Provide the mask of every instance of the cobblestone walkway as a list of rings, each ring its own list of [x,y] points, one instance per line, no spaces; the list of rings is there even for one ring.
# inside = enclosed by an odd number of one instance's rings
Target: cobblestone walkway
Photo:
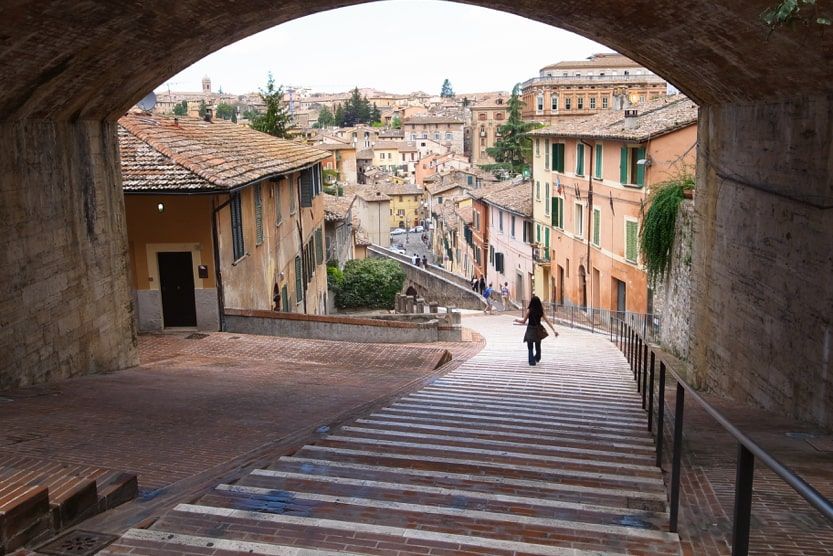
[[[245,553],[281,555],[362,554],[679,554],[678,536],[667,532],[666,496],[660,471],[653,465],[653,450],[628,370],[616,348],[604,338],[564,330],[559,338],[545,340],[543,359],[536,367],[527,366],[521,327],[513,326],[511,316],[468,318],[466,324],[486,336],[484,351],[432,384],[346,426],[263,469],[257,469],[234,484],[221,484],[201,498],[178,505],[147,529],[130,529],[108,553],[154,554],[167,553],[210,554]]]

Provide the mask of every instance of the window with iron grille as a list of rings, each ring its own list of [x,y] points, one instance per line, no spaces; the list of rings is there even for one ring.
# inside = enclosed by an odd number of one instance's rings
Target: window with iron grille
[[[256,245],[261,245],[264,241],[263,218],[262,192],[260,183],[254,185],[253,193],[254,197],[255,222],[256,240]]]
[[[300,304],[303,300],[304,296],[303,281],[303,274],[302,261],[300,256],[295,256],[295,279],[296,299],[296,303]]]

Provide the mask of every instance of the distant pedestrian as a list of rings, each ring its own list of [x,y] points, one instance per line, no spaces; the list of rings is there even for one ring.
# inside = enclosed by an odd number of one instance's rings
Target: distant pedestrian
[[[491,282],[483,292],[483,296],[486,302],[487,306],[483,313],[487,314],[493,313],[494,308],[493,299],[494,295],[494,291]]]
[[[483,295],[483,293],[486,288],[486,284],[484,276],[481,275],[481,276],[478,283],[478,290],[481,295]]]
[[[422,266],[425,268],[427,268],[428,263],[427,256],[425,255],[423,255],[422,260]]]
[[[530,366],[535,366],[541,359],[541,341],[549,335],[541,322],[542,320],[548,324],[552,330],[555,337],[559,335],[550,321],[546,317],[541,300],[538,296],[533,295],[528,307],[527,313],[524,319],[515,319],[515,324],[527,324],[527,326],[523,341],[527,343],[528,351],[528,362]]]
[[[420,264],[420,259],[419,257],[415,252],[412,257],[412,263],[416,266],[418,267]]]
[[[501,299],[503,307],[503,311],[507,311],[510,299],[510,294],[508,284],[508,282],[505,282],[500,291],[501,295]]]
[[[471,280],[471,284],[473,292],[478,290],[478,285],[479,283],[477,278],[476,275],[474,275]]]

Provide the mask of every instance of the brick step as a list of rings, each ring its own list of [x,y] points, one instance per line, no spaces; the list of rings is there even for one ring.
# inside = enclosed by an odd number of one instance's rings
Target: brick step
[[[653,457],[655,451],[652,446],[645,444],[633,444],[611,439],[591,438],[584,436],[572,436],[540,427],[535,431],[521,429],[503,430],[497,427],[488,427],[443,423],[431,423],[393,420],[381,418],[357,419],[354,424],[361,427],[383,429],[392,431],[413,432],[442,435],[447,434],[465,435],[473,440],[484,441],[492,440],[509,441],[523,444],[536,442],[538,446],[556,446],[566,449],[586,449],[590,448],[609,452],[615,450],[635,456]]]
[[[559,441],[582,443],[603,446],[608,445],[636,451],[655,450],[652,438],[639,436],[626,437],[620,434],[610,434],[571,430],[562,427],[533,426],[529,424],[482,420],[475,415],[468,417],[464,415],[454,418],[437,416],[388,413],[383,410],[372,414],[366,419],[358,419],[356,423],[370,422],[377,423],[386,423],[392,426],[405,426],[413,428],[426,427],[450,427],[456,429],[472,431],[475,435],[480,433],[476,431],[486,430],[498,437],[507,434],[519,437],[536,437],[540,436]]]
[[[577,447],[561,444],[545,444],[539,441],[525,442],[518,438],[510,440],[493,437],[478,438],[469,434],[457,434],[445,431],[413,431],[392,427],[368,425],[346,426],[339,428],[336,434],[330,435],[327,439],[346,437],[368,439],[386,439],[423,442],[433,445],[468,447],[472,448],[505,449],[518,454],[548,456],[552,455],[570,458],[592,459],[595,464],[610,463],[645,466],[654,471],[655,457],[649,453],[634,453],[629,450],[606,450],[584,447]]]
[[[460,509],[474,509],[499,513],[511,513],[530,517],[555,518],[581,522],[607,524],[642,523],[644,527],[659,530],[667,530],[668,514],[631,508],[554,499],[547,498],[544,494],[521,496],[479,491],[458,485],[454,488],[432,485],[417,485],[408,481],[408,477],[388,473],[389,479],[356,479],[299,472],[265,469],[257,470],[234,485],[223,485],[216,487],[221,490],[232,491],[239,488],[243,492],[264,493],[280,491],[339,496],[357,496],[383,501],[401,502],[406,501],[435,506],[442,506]]]
[[[486,397],[451,394],[425,393],[417,393],[402,398],[401,402],[451,405],[463,407],[481,407],[499,409],[508,409],[515,412],[540,414],[569,415],[593,422],[632,424],[640,425],[644,423],[646,419],[644,412],[635,412],[625,413],[614,411],[609,411],[605,408],[597,406],[596,407],[583,403],[570,403],[569,401],[543,402],[516,401],[508,399],[498,399]]]
[[[444,467],[437,469],[406,467],[406,462],[402,462],[401,466],[386,466],[330,460],[325,458],[326,454],[321,454],[320,459],[287,455],[266,469],[255,470],[240,480],[238,484],[262,486],[257,480],[260,475],[266,475],[270,472],[305,474],[312,480],[345,479],[355,481],[387,482],[401,484],[403,489],[426,487],[528,498],[544,497],[548,500],[570,502],[615,508],[620,511],[627,509],[666,513],[666,494],[660,490],[633,488],[597,488],[549,480],[514,478],[505,476],[500,468],[481,467],[476,473],[457,472]]]
[[[560,405],[576,405],[587,406],[586,402],[571,402],[557,396],[545,394],[528,394],[489,390],[484,388],[464,388],[444,386],[431,386],[423,389],[419,392],[422,393],[472,397],[485,400],[520,402],[533,404],[538,403]],[[607,400],[603,403],[599,403],[598,407],[616,414],[644,416],[644,412],[640,403],[630,400],[626,403],[616,404],[611,400]]]
[[[400,415],[406,417],[422,417],[427,418],[434,416],[441,418],[463,419],[480,423],[499,423],[513,425],[517,424],[526,425],[535,425],[548,427],[552,430],[564,431],[583,432],[589,435],[596,434],[614,435],[620,437],[624,440],[633,441],[633,439],[646,439],[645,431],[633,428],[624,430],[616,427],[609,427],[572,420],[536,418],[526,419],[516,417],[509,413],[489,413],[482,411],[475,412],[450,408],[442,411],[414,408],[390,406],[382,410],[385,415]]]
[[[42,534],[50,528],[50,509],[47,488],[39,485],[11,484],[0,482],[0,554],[10,552]]]
[[[456,473],[474,474],[487,472],[498,473],[509,478],[548,481],[555,483],[589,487],[636,490],[658,493],[664,492],[664,484],[661,477],[657,475],[641,477],[631,473],[618,473],[614,470],[603,472],[569,469],[562,465],[543,465],[539,462],[529,461],[522,463],[504,458],[490,458],[478,459],[477,454],[456,454],[441,450],[423,453],[412,451],[373,448],[361,449],[357,447],[333,447],[316,445],[305,447],[298,452],[298,456],[316,459],[325,459],[342,462],[378,465],[393,467],[411,467],[430,470],[449,470]]]
[[[363,496],[350,497],[294,492],[266,491],[259,493],[226,492],[218,491],[205,495],[198,504],[177,506],[177,510],[201,513],[216,511],[220,515],[235,516],[222,511],[242,512],[241,517],[260,519],[277,523],[287,522],[281,518],[290,518],[288,522],[315,525],[320,521],[337,522],[347,529],[358,526],[382,527],[448,534],[461,534],[467,537],[482,537],[497,540],[565,547],[592,540],[598,547],[609,547],[616,551],[626,552],[643,548],[645,542],[659,544],[679,542],[676,534],[635,526],[611,525],[483,511],[479,510],[421,504],[411,498],[406,502],[377,501]],[[635,519],[634,524],[643,525]]]

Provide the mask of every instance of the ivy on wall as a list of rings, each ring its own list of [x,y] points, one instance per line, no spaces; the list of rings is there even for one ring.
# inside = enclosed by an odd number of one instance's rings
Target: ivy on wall
[[[769,28],[771,32],[782,27],[800,25],[808,26],[814,24],[826,27],[833,25],[831,14],[825,12],[820,8],[815,0],[782,0],[776,5],[763,11],[760,17]]]
[[[684,198],[687,191],[693,190],[695,182],[693,174],[683,169],[679,174],[666,181],[659,184],[653,189],[649,201],[649,208],[643,216],[643,220],[640,236],[640,246],[650,284],[655,284],[666,276],[671,267],[672,251],[675,238],[676,223],[679,206]]]

